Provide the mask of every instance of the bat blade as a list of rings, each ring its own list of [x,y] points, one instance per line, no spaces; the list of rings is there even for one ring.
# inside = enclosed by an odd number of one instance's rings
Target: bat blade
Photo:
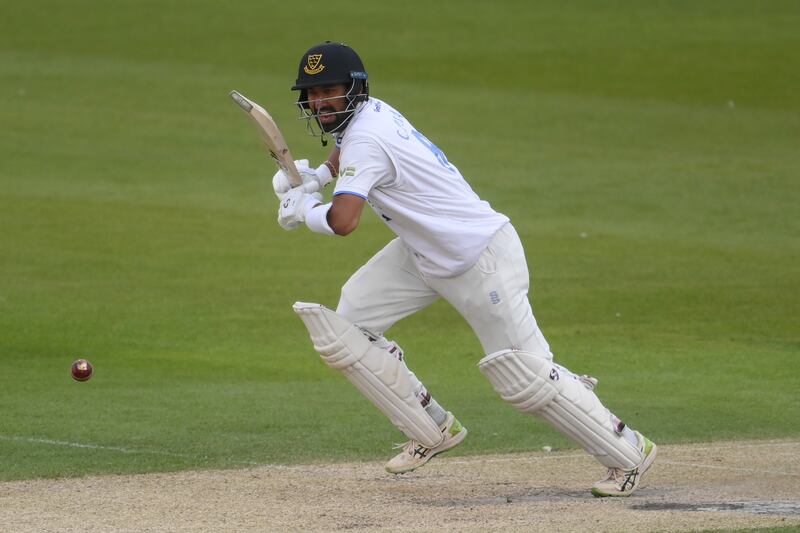
[[[250,113],[253,108],[253,106],[248,99],[233,89],[229,94],[230,96],[245,112]]]
[[[249,99],[237,91],[233,90],[229,94],[234,101],[259,127],[264,142],[271,156],[277,164],[288,176],[290,183],[293,187],[302,185],[302,179],[296,167],[293,157],[283,136],[274,120],[266,110],[255,102]]]

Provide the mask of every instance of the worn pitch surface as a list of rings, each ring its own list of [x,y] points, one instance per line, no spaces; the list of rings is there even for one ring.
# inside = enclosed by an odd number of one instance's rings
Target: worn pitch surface
[[[724,528],[730,529],[772,526],[800,527],[800,439],[661,446],[658,459],[636,496],[625,499],[594,499],[586,489],[602,472],[594,461],[580,451],[461,457],[439,457],[416,473],[396,477],[384,473],[379,462],[286,466],[266,465],[246,469],[8,482],[0,484],[0,525],[10,531],[142,531],[387,530],[529,531],[533,528],[550,531],[595,530],[681,531]]]

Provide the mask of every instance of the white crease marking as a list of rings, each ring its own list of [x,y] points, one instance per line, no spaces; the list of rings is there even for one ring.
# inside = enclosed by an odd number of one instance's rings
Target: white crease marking
[[[27,442],[37,444],[42,444],[87,449],[113,451],[126,454],[142,454],[168,456],[198,460],[206,459],[208,457],[196,455],[171,452],[160,450],[133,449],[131,448],[99,445],[95,444],[64,441],[49,439],[30,437],[0,435],[0,440]],[[232,461],[233,463],[238,464],[257,465],[258,463],[246,461]]]
[[[20,441],[33,443],[113,451],[129,454],[145,454],[169,456],[199,460],[208,458],[203,456],[170,452],[159,450],[149,450],[135,449],[30,437],[0,435],[0,440]],[[583,453],[577,451],[535,456],[526,456],[522,454],[496,458],[487,458],[475,455],[471,458],[455,459],[444,459],[448,464],[463,465],[471,465],[487,463],[500,463],[522,461],[583,460],[589,457]],[[689,444],[685,445],[696,450],[710,451],[724,449],[728,450],[738,448],[742,449],[772,447],[798,447],[798,441],[779,441],[775,442],[765,441],[763,442],[745,442],[709,443],[705,446]],[[776,475],[782,476],[799,477],[800,473],[773,471],[760,469],[706,464],[658,459],[657,463],[680,466]],[[238,464],[275,469],[297,470],[305,468],[309,465],[289,465],[262,463],[251,461],[229,461],[233,464]]]

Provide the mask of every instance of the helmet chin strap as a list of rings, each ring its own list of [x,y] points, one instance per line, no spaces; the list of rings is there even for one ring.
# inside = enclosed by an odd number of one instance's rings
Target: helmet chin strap
[[[344,119],[340,121],[336,125],[331,131],[327,131],[320,122],[318,116],[314,116],[315,119],[320,130],[320,141],[322,146],[325,147],[328,145],[328,140],[326,139],[326,135],[331,135],[336,132],[341,130],[346,124],[352,116],[352,111]],[[345,114],[347,112],[345,111],[339,113]],[[313,133],[313,127],[312,130]]]

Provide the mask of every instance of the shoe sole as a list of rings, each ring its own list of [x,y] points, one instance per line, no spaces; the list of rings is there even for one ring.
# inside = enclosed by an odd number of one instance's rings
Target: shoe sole
[[[640,471],[638,476],[638,480],[633,488],[629,491],[622,493],[607,493],[593,487],[590,492],[596,497],[627,497],[634,493],[638,488],[645,474],[651,467],[657,455],[657,444],[652,443],[651,451],[645,459],[640,467]]]
[[[438,455],[447,452],[462,442],[468,433],[467,428],[462,426],[463,430],[454,436],[449,446],[428,455],[424,459],[421,463],[415,466],[400,470],[390,470],[387,466],[386,471],[393,474],[402,474],[411,472],[425,465],[429,460]]]

